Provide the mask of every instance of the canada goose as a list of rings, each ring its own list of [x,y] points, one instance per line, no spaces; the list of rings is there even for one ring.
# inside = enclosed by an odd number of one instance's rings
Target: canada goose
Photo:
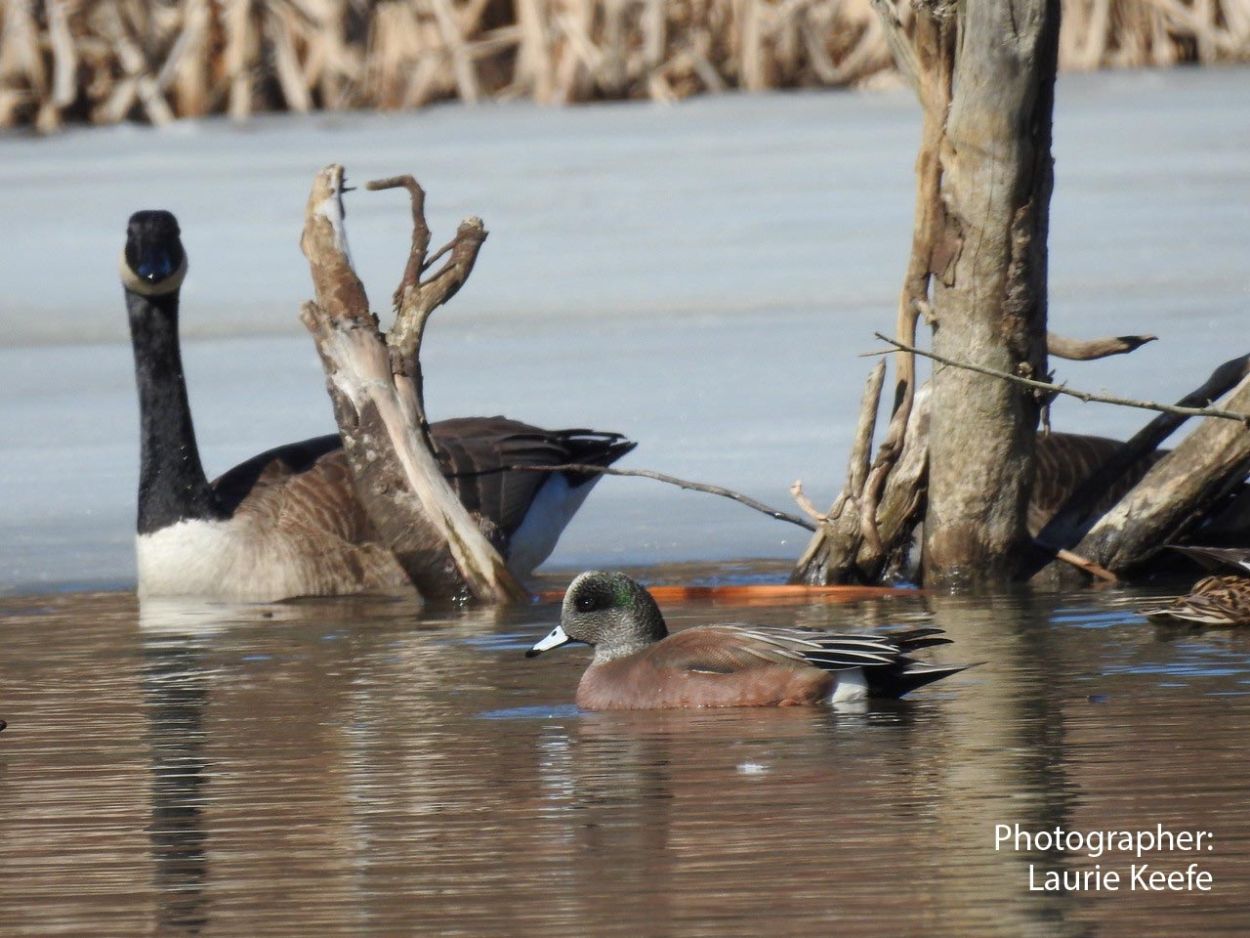
[[[1038,434],[1035,455],[1034,483],[1028,507],[1027,524],[1030,534],[1036,537],[1065,505],[1087,479],[1112,458],[1123,445],[1122,441],[1096,436],[1054,432]],[[1135,462],[1096,500],[1091,513],[1095,518],[1113,506],[1166,454],[1167,450],[1158,450],[1145,455]]]
[[[137,525],[138,588],[140,596],[193,595],[255,600],[393,590],[411,586],[397,561],[378,539],[353,490],[352,476],[337,434],[267,450],[208,482],[197,448],[180,355],[178,331],[179,292],[188,268],[176,218],[168,211],[140,211],[131,217],[120,267],[132,338],[141,418],[141,460]],[[578,429],[547,431],[501,417],[446,420],[430,427],[444,472],[466,506],[491,523],[492,536],[515,574],[525,576],[550,554],[562,530],[600,476],[596,473],[507,471],[504,466],[577,463],[608,466],[636,445],[618,434]]]

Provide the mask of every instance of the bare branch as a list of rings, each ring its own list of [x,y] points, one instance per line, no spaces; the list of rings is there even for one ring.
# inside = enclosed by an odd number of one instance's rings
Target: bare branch
[[[702,492],[728,498],[775,519],[793,524],[814,532],[818,527],[808,520],[774,508],[743,494],[723,487],[686,480],[663,473],[646,470],[634,470],[583,464],[566,464],[553,466],[513,465],[501,467],[505,471],[559,472],[564,471],[592,473],[606,475],[645,478],[676,486],[683,489]]]
[[[1231,420],[1250,425],[1250,415],[1216,408],[1179,406],[1081,391],[1062,385],[1022,377],[986,367],[958,361],[901,343],[880,333],[873,333],[876,338],[904,351],[919,355],[950,366],[983,374],[1026,387],[1074,397],[1086,402],[1097,402],[1186,416],[1210,417]]]
[[[858,498],[862,495],[868,474],[872,448],[873,437],[886,368],[885,361],[877,363],[870,372],[861,402],[861,407],[848,467],[847,491],[851,497]]]
[[[902,344],[914,346],[919,316],[931,317],[930,289],[933,276],[942,277],[962,246],[949,229],[941,194],[943,171],[941,149],[952,99],[955,31],[949,9],[933,3],[915,5],[915,35],[908,48],[923,112],[922,139],[916,165],[917,181],[913,240],[897,310],[896,333]],[[877,566],[885,552],[878,526],[878,508],[890,476],[904,448],[916,393],[915,356],[904,351],[897,355],[895,394],[889,427],[859,497],[859,523],[863,543],[856,554],[870,566]],[[876,6],[889,30],[890,20],[880,3]],[[906,36],[895,37],[906,43]]]
[[[413,227],[411,248],[400,283],[393,296],[396,322],[386,337],[392,371],[398,383],[411,385],[417,426],[428,444],[430,440],[424,400],[423,378],[420,363],[420,351],[426,325],[432,312],[452,298],[467,280],[487,233],[480,218],[471,217],[461,222],[455,237],[432,256],[428,256],[431,234],[424,212],[425,192],[412,175],[402,175],[368,182],[365,188],[374,191],[404,187],[410,194]],[[420,278],[434,262],[449,253],[450,257],[443,267],[423,282]]]
[[[393,308],[398,315],[405,293],[418,285],[420,273],[425,269],[427,253],[431,235],[424,214],[425,192],[412,175],[405,175],[366,182],[366,190],[377,191],[394,188],[406,188],[410,193],[413,221],[412,243],[408,260],[400,283],[393,295]]]
[[[454,237],[453,240],[447,242],[432,254],[430,255],[421,268],[421,273],[425,272],[450,251],[456,243]]]
[[[797,480],[789,487],[790,494],[800,508],[810,518],[817,523],[828,521],[830,515],[819,511],[804,492],[801,480]],[[835,507],[839,505],[836,501]],[[844,499],[844,495],[839,498]]]
[[[427,320],[434,310],[452,298],[464,284],[471,272],[481,247],[488,234],[480,218],[474,216],[462,221],[449,248],[440,249],[439,255],[450,250],[450,257],[442,268],[422,282],[408,282],[408,271],[405,275],[404,291],[398,304],[396,324],[388,336],[388,343],[402,368],[407,369],[416,366]],[[425,260],[422,253],[421,264],[415,265],[415,270],[420,271]],[[408,270],[414,269],[414,258],[410,258]]]
[[[1067,360],[1088,361],[1131,352],[1145,344],[1157,340],[1157,336],[1149,334],[1141,335],[1132,335],[1085,340],[1072,339],[1052,332],[1047,332],[1047,350],[1050,355]]]

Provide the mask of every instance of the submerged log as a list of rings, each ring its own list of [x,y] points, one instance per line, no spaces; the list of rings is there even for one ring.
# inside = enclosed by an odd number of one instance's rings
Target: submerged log
[[[426,316],[433,307],[402,302],[395,332],[405,337],[400,355],[392,354],[369,307],[365,289],[353,269],[348,249],[343,213],[344,169],[332,164],[317,174],[308,202],[301,247],[308,259],[318,301],[305,304],[300,317],[313,336],[327,376],[327,387],[360,499],[378,532],[424,597],[498,602],[527,597],[502,559],[444,479],[425,432],[422,405],[410,371],[421,326],[407,321],[422,308]],[[408,268],[420,272],[421,262]]]

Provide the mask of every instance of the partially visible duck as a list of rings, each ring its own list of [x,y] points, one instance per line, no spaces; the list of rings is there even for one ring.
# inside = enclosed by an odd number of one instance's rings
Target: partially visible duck
[[[563,603],[560,625],[527,652],[527,658],[574,641],[591,645],[595,653],[576,690],[576,704],[585,710],[602,710],[780,706],[859,703],[870,697],[898,698],[913,690],[963,670],[966,666],[925,665],[910,658],[911,651],[951,642],[937,628],[925,628],[894,635],[837,634],[798,628],[754,628],[728,625],[695,627],[670,635],[655,600],[641,585],[622,573],[591,571],[579,575],[568,588]]]
[[[141,211],[131,217],[120,269],[130,321],[141,416],[141,459],[137,528],[138,589],[141,596],[185,595],[265,601],[307,595],[330,595],[404,589],[412,587],[392,553],[381,543],[355,493],[352,474],[337,434],[282,446],[253,457],[209,483],[200,460],[182,367],[178,331],[179,292],[188,267],[176,218],[167,211]],[[490,534],[516,576],[526,576],[551,553],[562,530],[600,476],[590,473],[513,471],[509,466],[610,465],[636,445],[617,434],[578,429],[547,431],[502,417],[474,417],[439,422],[430,428],[445,474],[467,508],[489,521]]]
[[[1235,570],[1240,572],[1211,575],[1199,580],[1189,593],[1158,606],[1140,610],[1143,614],[1156,621],[1191,623],[1219,627],[1250,626],[1250,550],[1182,545],[1168,545],[1172,549],[1190,557],[1209,569]]]

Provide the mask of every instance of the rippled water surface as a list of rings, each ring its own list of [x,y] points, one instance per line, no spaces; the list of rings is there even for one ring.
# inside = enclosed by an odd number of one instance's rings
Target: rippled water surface
[[[0,618],[0,715],[11,724],[0,737],[0,932],[6,934],[179,935],[741,935],[814,934],[1107,935],[1247,933],[1250,848],[1244,737],[1250,718],[1250,633],[1160,631],[1132,613],[1133,596],[1101,592],[1065,599],[908,597],[854,604],[739,608],[693,603],[668,607],[670,626],[732,620],[876,629],[928,621],[947,629],[956,643],[933,656],[985,664],[893,704],[845,714],[816,709],[614,714],[579,713],[570,701],[587,653],[573,648],[528,661],[521,653],[557,619],[553,603],[506,611],[426,612],[397,599],[312,601],[267,606],[143,605],[126,593],[4,598]],[[1102,855],[994,847],[996,824],[1038,829],[1208,831],[1213,850]],[[1195,862],[1214,879],[1211,892],[1129,892],[1132,863],[1170,871]],[[1030,865],[1039,884],[1046,871],[1119,871],[1121,892],[1030,893]],[[650,581],[690,581],[692,570],[651,569]]]

